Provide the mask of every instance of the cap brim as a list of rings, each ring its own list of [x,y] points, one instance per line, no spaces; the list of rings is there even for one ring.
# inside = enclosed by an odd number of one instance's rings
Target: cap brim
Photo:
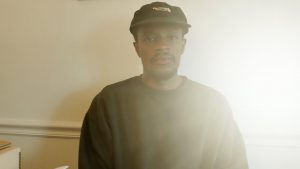
[[[149,18],[149,19],[141,21],[142,22],[138,22],[130,26],[130,28],[134,28],[139,26],[151,24],[157,24],[161,23],[172,24],[183,26],[190,29],[191,25],[184,22],[178,21],[178,19],[166,18]]]

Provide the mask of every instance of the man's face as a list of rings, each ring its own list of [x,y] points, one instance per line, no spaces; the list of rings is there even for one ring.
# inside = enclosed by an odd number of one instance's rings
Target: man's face
[[[165,25],[150,25],[138,28],[136,36],[136,41],[134,44],[136,51],[138,55],[141,59],[143,66],[143,72],[145,76],[150,77],[156,80],[164,80],[169,79],[176,75],[177,75],[177,71],[179,66],[180,61],[180,57],[183,52],[185,44],[185,40],[183,37],[183,30],[178,26],[167,24]]]

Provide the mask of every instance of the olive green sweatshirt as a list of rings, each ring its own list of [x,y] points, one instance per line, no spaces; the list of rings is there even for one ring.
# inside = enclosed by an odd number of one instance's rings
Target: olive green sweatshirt
[[[81,132],[79,156],[79,169],[248,169],[244,144],[240,133],[233,119],[231,111],[226,101],[222,95],[210,88],[185,78],[184,82],[177,89],[165,91],[152,89],[145,85],[138,76],[110,85],[104,88],[94,99],[84,119]]]

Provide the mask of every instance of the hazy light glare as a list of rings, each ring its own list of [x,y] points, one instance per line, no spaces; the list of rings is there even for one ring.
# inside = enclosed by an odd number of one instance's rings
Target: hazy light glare
[[[256,133],[293,134],[300,132],[300,48],[300,13],[299,11],[300,3],[277,1],[273,3],[265,1],[252,3],[250,1],[246,4],[233,2],[228,9],[224,4],[204,8],[199,12],[191,13],[191,16],[195,15],[200,17],[192,18],[191,23],[197,23],[192,26],[193,31],[188,36],[188,42],[181,72],[190,76],[194,79],[205,84],[213,87],[225,94],[231,105],[237,121],[245,133]]]

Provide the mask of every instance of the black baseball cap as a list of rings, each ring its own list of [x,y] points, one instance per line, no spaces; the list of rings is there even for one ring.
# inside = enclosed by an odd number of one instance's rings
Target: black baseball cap
[[[182,27],[184,31],[184,33],[187,33],[189,27],[190,29],[191,25],[187,23],[187,20],[185,15],[181,9],[182,8],[180,8],[176,6],[172,6],[164,2],[152,2],[154,3],[147,4],[143,6],[138,10],[135,13],[130,25],[130,31],[133,35],[135,29],[140,26],[143,25],[158,23],[166,23],[178,25]]]

